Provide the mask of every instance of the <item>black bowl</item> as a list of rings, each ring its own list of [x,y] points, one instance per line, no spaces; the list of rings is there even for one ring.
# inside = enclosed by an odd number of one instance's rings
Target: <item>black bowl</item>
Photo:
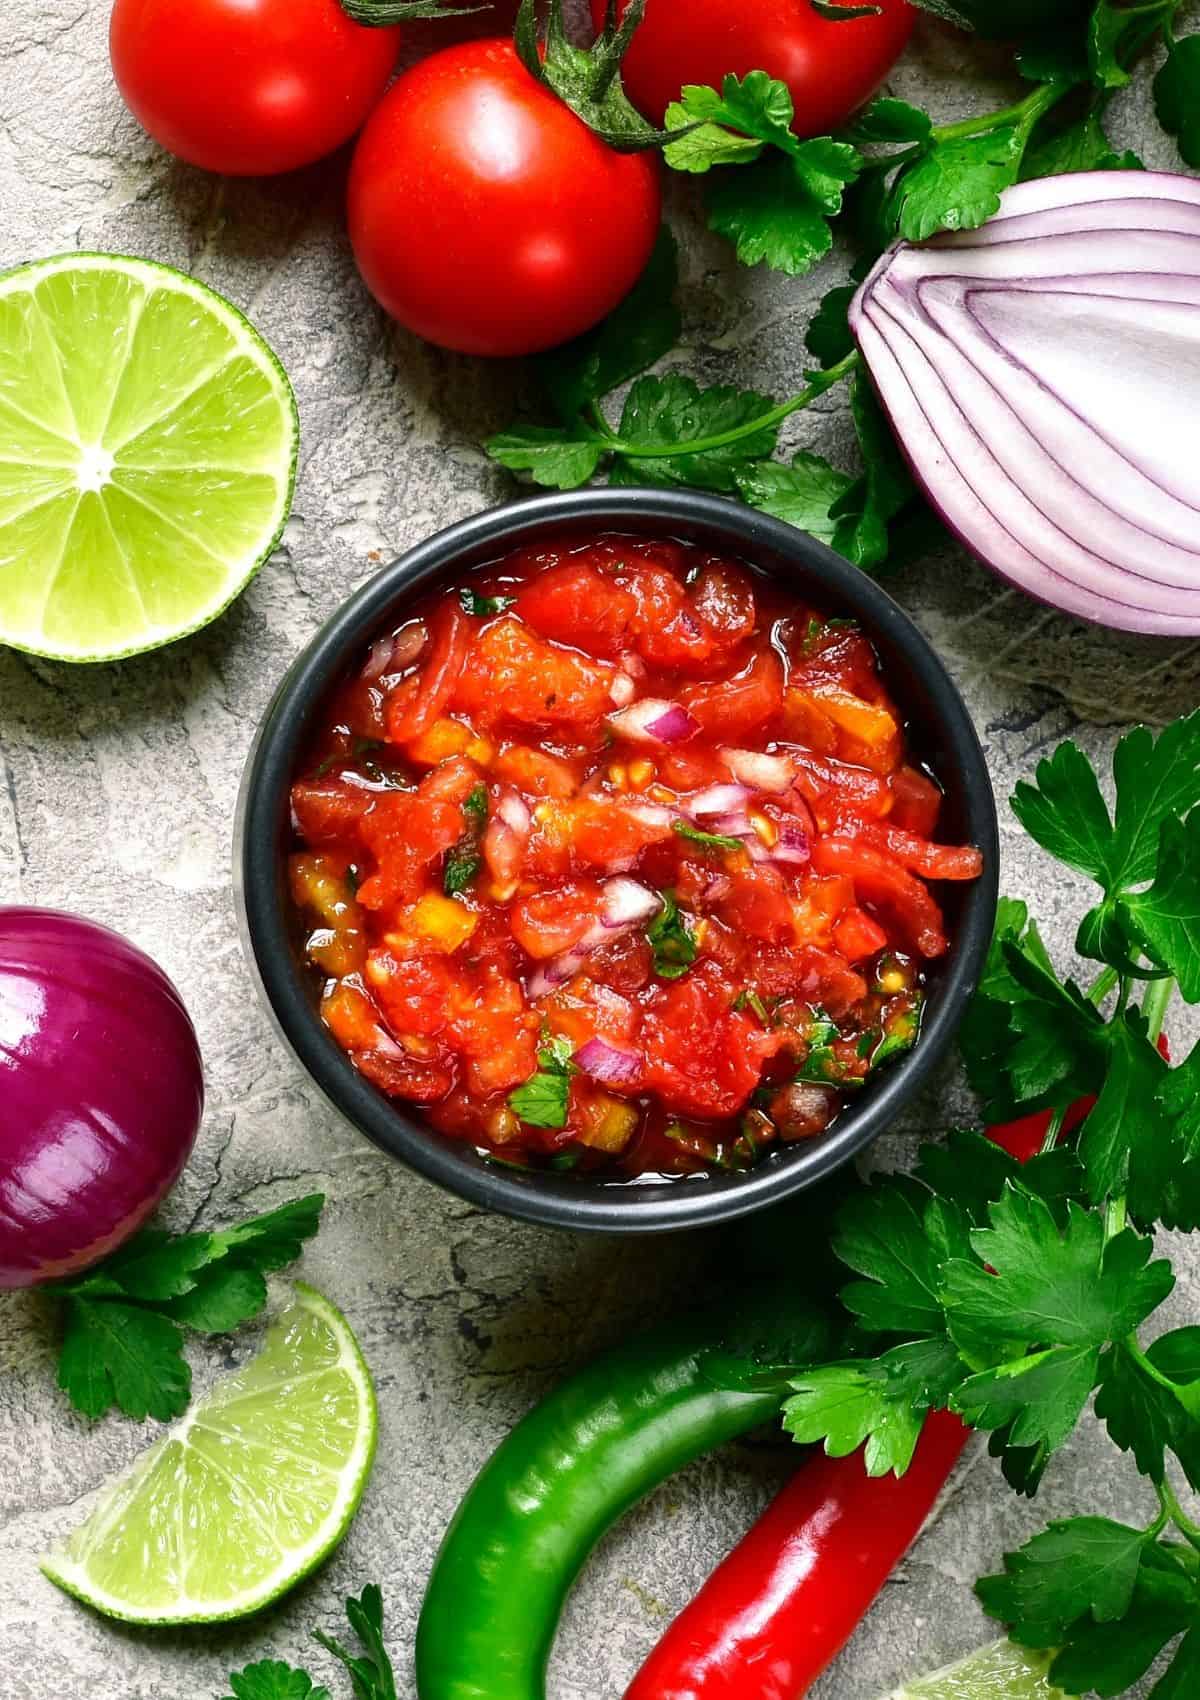
[[[265,716],[248,763],[239,804],[235,876],[243,937],[269,1009],[286,1041],[335,1107],[375,1143],[428,1178],[477,1204],[543,1225],[629,1233],[693,1227],[734,1218],[782,1200],[826,1176],[858,1154],[931,1079],[950,1044],[981,973],[995,917],[999,850],[995,806],[982,750],[958,690],[929,644],[905,613],[878,585],[819,542],[781,522],[723,498],[646,489],[615,489],[536,497],[463,521],[418,546],[370,580],[330,619],[288,671]],[[353,661],[411,598],[439,577],[496,560],[518,546],[571,533],[618,532],[672,536],[741,557],[832,613],[853,614],[876,645],[891,690],[910,721],[916,752],[930,763],[946,791],[941,837],[980,846],[988,864],[980,881],[949,890],[947,915],[952,951],[931,973],[923,1034],[915,1050],[866,1088],[822,1138],[778,1150],[748,1173],[628,1182],[509,1169],[489,1162],[388,1099],[358,1073],[319,1020],[312,975],[304,963],[287,889],[285,866],[290,834],[289,787],[323,699]]]

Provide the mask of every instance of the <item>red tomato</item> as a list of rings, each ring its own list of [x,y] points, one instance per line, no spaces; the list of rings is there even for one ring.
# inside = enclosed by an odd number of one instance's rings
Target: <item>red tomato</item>
[[[126,105],[152,137],[177,157],[210,171],[244,176],[276,174],[307,165],[338,148],[358,130],[383,93],[396,61],[400,35],[397,28],[370,28],[352,22],[336,0],[115,0],[110,26],[110,53],[116,81]]]
[[[363,278],[386,310],[409,329],[433,342],[466,353],[511,357],[549,348],[585,331],[613,309],[634,284],[650,257],[660,223],[661,199],[657,164],[649,154],[619,154],[607,146],[523,68],[510,41],[488,40],[443,50],[404,73],[375,112],[359,144],[350,177],[348,210],[352,243]]]
[[[907,0],[876,0],[880,13],[843,21],[827,20],[806,0],[649,0],[644,17],[623,64],[624,87],[636,106],[658,124],[685,83],[719,87],[726,73],[743,76],[758,68],[789,84],[796,110],[794,129],[801,136],[823,135],[843,124],[879,87],[908,42],[916,17]],[[603,24],[607,0],[590,0],[597,29]]]

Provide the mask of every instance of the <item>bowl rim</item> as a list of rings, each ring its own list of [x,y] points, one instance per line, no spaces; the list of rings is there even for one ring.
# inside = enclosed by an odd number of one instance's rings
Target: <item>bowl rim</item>
[[[436,532],[382,568],[340,605],[291,664],[268,705],[246,763],[235,822],[234,885],[244,952],[276,1030],[331,1104],[361,1133],[422,1176],[475,1204],[539,1226],[614,1233],[662,1232],[734,1220],[814,1185],[863,1151],[932,1077],[948,1049],[984,968],[998,902],[999,834],[994,797],[982,746],[956,683],[924,634],[878,583],[818,541],[784,522],[721,496],[650,488],[615,488],[540,495],[485,511]],[[320,1021],[294,959],[280,888],[277,845],[297,751],[334,679],[398,605],[444,573],[498,558],[536,532],[621,531],[625,525],[635,534],[654,529],[685,538],[697,532],[777,580],[787,577],[770,555],[861,621],[869,636],[882,638],[898,653],[936,715],[929,725],[945,748],[944,769],[959,774],[967,835],[985,854],[985,872],[964,893],[952,950],[918,1044],[863,1101],[847,1108],[821,1140],[789,1147],[749,1172],[652,1182],[599,1180],[507,1169],[432,1129],[363,1079]]]

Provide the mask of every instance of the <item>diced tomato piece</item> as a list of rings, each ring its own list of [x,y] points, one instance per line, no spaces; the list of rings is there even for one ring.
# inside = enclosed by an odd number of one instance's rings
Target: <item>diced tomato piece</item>
[[[512,1089],[536,1071],[540,1016],[528,1008],[519,982],[496,976],[484,976],[474,988],[459,991],[453,1006],[452,1029],[457,1047],[468,1060],[467,1078],[470,1089],[479,1096]]]
[[[762,864],[730,875],[729,889],[717,906],[721,918],[736,931],[773,944],[794,939],[796,927],[792,904],[784,879],[776,869]]]
[[[702,730],[726,743],[732,743],[754,731],[763,729],[778,716],[782,707],[784,682],[782,664],[772,650],[765,648],[757,651],[746,667],[727,682],[689,686],[682,691],[680,700],[699,722]]]
[[[455,756],[442,762],[422,779],[417,789],[419,797],[426,800],[462,805],[482,780],[481,771],[473,761],[461,756]]]
[[[445,600],[430,620],[430,645],[419,671],[413,678],[402,681],[388,697],[385,713],[389,741],[401,744],[421,736],[443,713],[450,702],[467,658],[472,633],[468,618],[453,600]]]
[[[569,1037],[577,1048],[592,1038],[601,1037],[616,1045],[628,1046],[635,1038],[640,1024],[640,1013],[630,1000],[606,984],[595,981],[589,972],[579,975],[551,996],[544,1009],[551,1031]]]
[[[697,791],[718,783],[729,783],[729,773],[717,750],[680,745],[665,746],[656,753],[656,763],[661,781],[667,786],[679,792]]]
[[[810,695],[793,687],[785,692],[783,710],[783,727],[786,737],[810,751],[825,755],[835,755],[838,750],[839,736],[837,727],[820,703]]]
[[[713,637],[715,650],[725,656],[753,635],[757,611],[752,581],[746,572],[730,563],[711,563],[702,568],[691,588],[691,602],[697,616]]]
[[[565,800],[575,794],[581,781],[570,763],[545,751],[522,745],[507,745],[492,763],[491,773],[498,779],[509,782],[526,797]]]
[[[375,1051],[357,1054],[354,1059],[360,1072],[388,1095],[427,1106],[436,1104],[450,1092],[454,1082],[454,1070],[444,1062],[420,1059],[409,1055],[396,1056]]]
[[[633,595],[584,561],[570,561],[541,570],[520,592],[515,607],[516,613],[540,636],[573,646],[596,656],[615,659],[630,648],[638,605]]]
[[[864,823],[855,835],[861,841],[869,843],[892,857],[911,872],[927,880],[970,881],[979,878],[983,870],[983,856],[979,850],[971,846],[956,847],[939,845],[890,824]]]
[[[613,670],[608,664],[592,661],[537,637],[510,614],[491,623],[476,639],[453,696],[453,706],[487,725],[506,720],[534,726],[585,726],[600,721],[612,707],[611,685]]]
[[[337,844],[355,838],[360,822],[375,800],[376,793],[362,785],[356,785],[338,777],[295,781],[290,792],[293,821],[297,834],[310,845]]]
[[[757,1025],[741,1013],[733,1011],[731,994],[713,964],[702,964],[671,988],[645,1015],[642,1033],[647,1063],[647,1084],[671,1113],[724,1117],[735,1115],[743,1108],[760,1079],[761,1063],[753,1054],[752,1039]]]
[[[754,981],[763,997],[796,997],[808,1006],[820,1007],[836,1021],[855,1008],[867,995],[867,982],[838,954],[810,944],[797,949],[774,947],[760,951],[754,964]]]
[[[812,808],[818,827],[827,831],[840,815],[847,813],[861,819],[879,819],[887,815],[892,806],[893,798],[887,780],[862,768],[803,750],[788,748],[797,768],[796,787]]]
[[[566,805],[544,804],[535,813],[535,834],[531,848],[531,867],[551,877],[567,868],[618,868],[629,864],[651,844],[670,841],[673,837],[672,814],[655,805],[645,806],[635,799],[599,796],[578,798]]]
[[[637,653],[653,666],[679,669],[703,668],[712,658],[716,646],[712,632],[700,619],[690,603],[684,585],[670,570],[645,561],[623,575],[636,605],[634,621]]]
[[[653,970],[653,951],[643,932],[633,931],[597,948],[588,958],[587,972],[594,981],[622,994],[632,994],[647,987],[651,982]]]
[[[455,983],[454,974],[443,956],[434,954],[397,955],[390,947],[371,951],[365,976],[393,1034],[431,1036],[440,1033],[448,1023],[447,1007],[452,987]]]
[[[853,907],[844,914],[834,927],[833,938],[839,952],[851,963],[862,961],[875,955],[884,949],[888,941],[887,932],[861,908]]]
[[[816,681],[808,687],[809,698],[832,722],[837,734],[837,753],[843,760],[866,767],[876,773],[887,775],[896,767],[902,744],[901,726],[889,707],[860,697],[835,681]],[[801,694],[789,691],[789,698]]]
[[[512,907],[510,923],[513,935],[528,955],[536,960],[548,959],[572,950],[601,916],[603,905],[601,889],[597,882],[586,880],[572,882],[526,897]]]
[[[860,897],[883,906],[894,915],[917,950],[928,959],[944,955],[948,947],[941,910],[925,886],[890,857],[871,846],[849,838],[831,836],[819,838],[813,848],[813,862],[818,871],[844,874],[851,878]]]
[[[933,781],[915,768],[905,765],[892,774],[889,783],[894,802],[891,818],[898,827],[930,839],[936,829],[942,803],[942,793]]]
[[[379,796],[372,811],[364,817],[361,830],[364,841],[376,860],[378,869],[359,887],[358,900],[367,908],[376,910],[417,898],[430,864],[459,841],[464,831],[464,816],[460,805],[441,801],[431,801],[417,793],[391,793]]]

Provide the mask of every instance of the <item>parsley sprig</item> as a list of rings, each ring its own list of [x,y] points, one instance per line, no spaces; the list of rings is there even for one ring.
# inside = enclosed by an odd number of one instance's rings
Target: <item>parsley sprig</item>
[[[1155,1253],[1155,1226],[1200,1231],[1200,1047],[1172,1070],[1157,1043],[1176,980],[1188,1002],[1200,1002],[1191,940],[1200,912],[1192,837],[1200,823],[1200,714],[1153,734],[1139,728],[1117,746],[1112,810],[1090,763],[1073,743],[1061,745],[1013,799],[1018,818],[1045,849],[1096,880],[1104,896],[1081,928],[1081,943],[1104,967],[1087,991],[1059,975],[1024,904],[1003,902],[986,974],[963,1040],[968,1069],[993,1121],[1049,1110],[1045,1148],[1024,1166],[976,1131],[924,1149],[913,1175],[886,1177],[851,1197],[838,1214],[833,1250],[853,1276],[840,1295],[855,1326],[858,1353],[795,1375],[784,1423],[797,1439],[842,1456],[862,1445],[872,1474],[908,1469],[927,1412],[948,1406],[988,1437],[1014,1488],[1033,1495],[1052,1456],[1069,1441],[1094,1394],[1096,1415],[1158,1493],[1158,1513],[1142,1528],[1091,1515],[1055,1522],[1004,1561],[1004,1572],[978,1584],[983,1605],[1025,1646],[1057,1650],[1050,1679],[1068,1694],[1116,1696],[1138,1683],[1165,1649],[1173,1656],[1152,1700],[1180,1700],[1200,1682],[1200,1528],[1180,1505],[1174,1478],[1200,1491],[1200,1327],[1162,1331],[1154,1319],[1176,1283],[1171,1263]]]
[[[1156,110],[1188,163],[1200,166],[1200,37],[1175,32],[1182,0],[918,0],[929,12],[987,38],[1012,40],[1026,93],[994,111],[938,125],[919,107],[888,96],[876,100],[839,135],[800,140],[792,133],[793,103],[787,86],[760,70],[725,78],[720,89],[690,84],[668,110],[664,153],[669,166],[704,183],[710,225],[733,242],[740,260],[796,276],[808,273],[842,237],[854,252],[853,278],[860,281],[891,242],[977,227],[998,211],[1001,193],[1017,181],[1066,172],[1141,167],[1137,155],[1114,148],[1105,129],[1105,113],[1147,51],[1166,51],[1155,81]],[[536,362],[556,422],[515,425],[485,445],[498,463],[547,487],[570,490],[606,473],[609,483],[692,487],[733,495],[828,542],[863,570],[874,571],[919,544],[932,520],[921,504],[862,368],[846,318],[856,285],[840,283],[827,293],[809,327],[805,342],[816,363],[797,393],[782,399],[725,385],[702,386],[682,371],[651,371],[680,339],[674,244],[666,231],[648,270],[627,300],[594,331]],[[776,459],[781,426],[846,380],[863,469],[854,476],[809,451]],[[857,9],[825,6],[821,15],[851,17]]]
[[[318,1228],[325,1197],[315,1193],[223,1231],[173,1235],[155,1228],[145,1229],[101,1265],[70,1281],[47,1286],[44,1291],[63,1302],[64,1328],[58,1379],[75,1408],[94,1419],[115,1406],[134,1419],[172,1420],[187,1408],[192,1376],[183,1354],[184,1328],[215,1335],[230,1332],[260,1313],[268,1297],[265,1276],[292,1264]]]
[[[352,1655],[339,1641],[321,1631],[314,1631],[312,1639],[335,1657],[348,1671],[354,1700],[397,1700],[398,1693],[394,1671],[383,1637],[383,1601],[380,1587],[370,1583],[358,1598],[350,1597],[345,1602],[346,1615],[364,1651]],[[259,1661],[230,1676],[231,1695],[224,1700],[334,1700],[331,1691],[323,1685],[315,1685],[309,1673],[279,1660]]]

